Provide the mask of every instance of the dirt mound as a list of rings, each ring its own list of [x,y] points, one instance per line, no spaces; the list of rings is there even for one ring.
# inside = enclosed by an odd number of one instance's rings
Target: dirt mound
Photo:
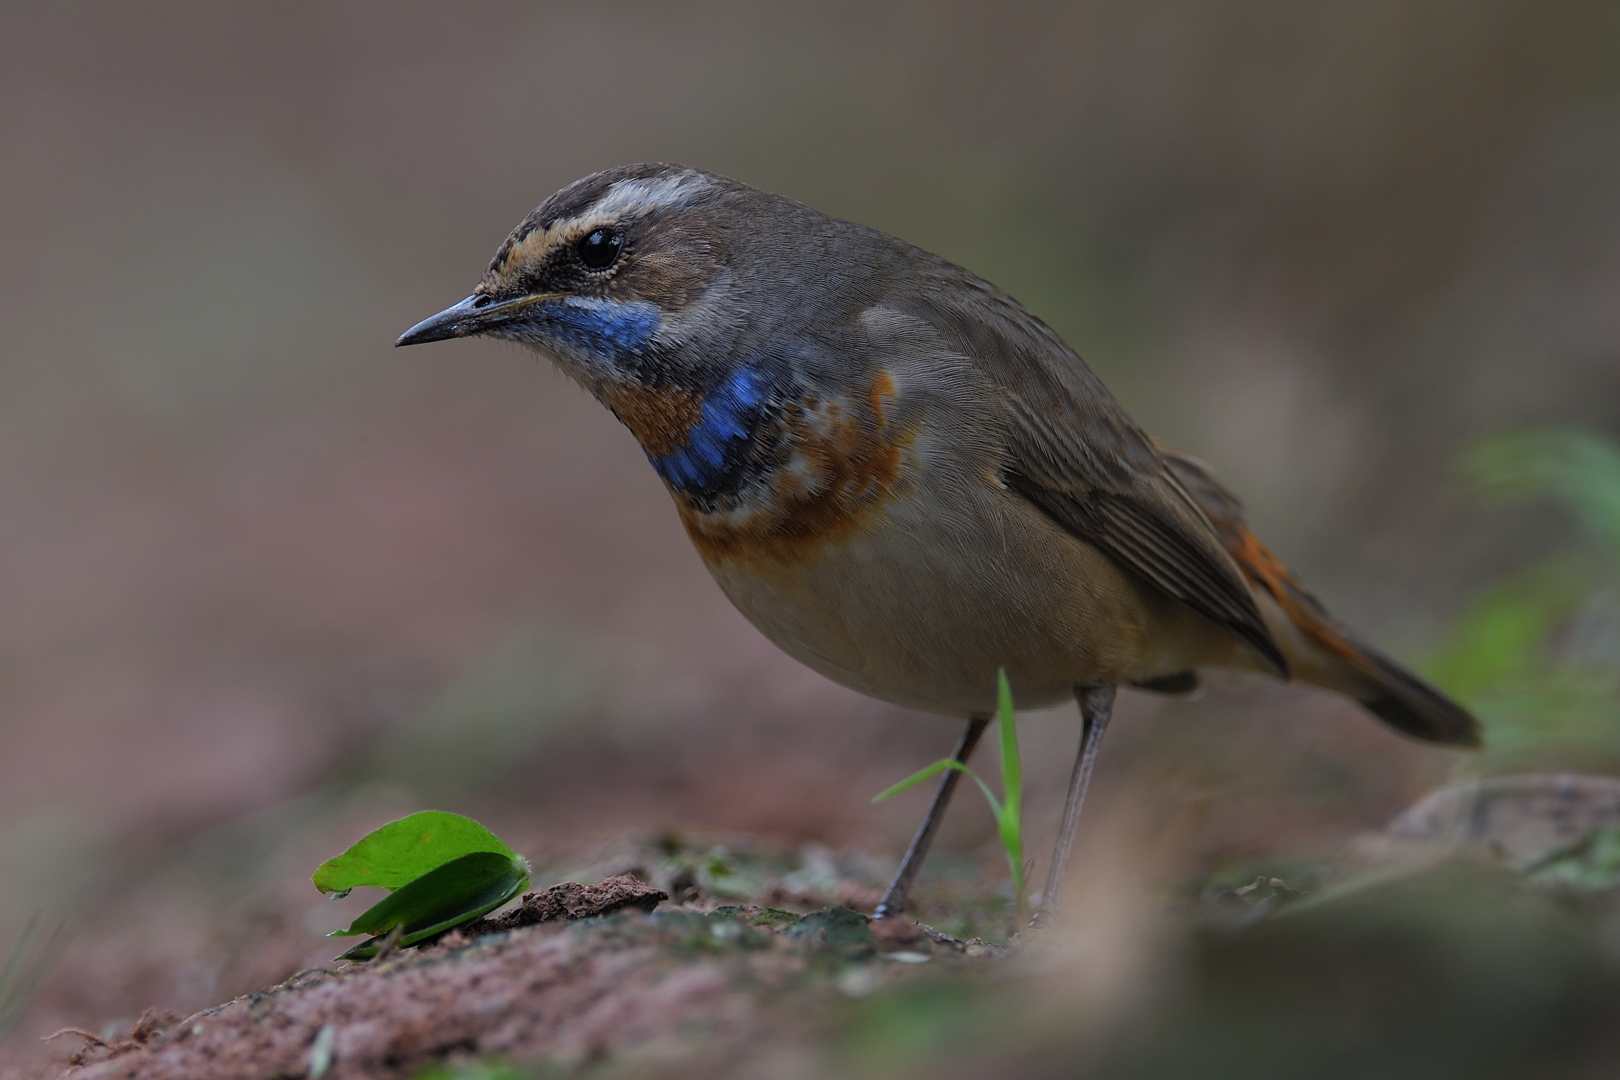
[[[809,981],[809,1004],[903,976],[934,957],[964,956],[968,950],[941,936],[931,938],[908,923],[886,924],[876,935],[864,914],[833,907],[805,915],[754,906],[656,908],[668,895],[635,877],[621,875],[590,885],[567,883],[524,896],[521,908],[465,928],[428,947],[393,954],[374,962],[301,972],[263,993],[252,993],[187,1018],[146,1016],[125,1038],[105,1040],[77,1031],[87,1044],[70,1059],[75,1079],[300,1076],[343,1078],[411,1076],[427,1065],[491,1057],[579,1064],[606,1059],[657,1059],[696,1027],[709,1051],[745,1040],[774,1003],[771,989]]]

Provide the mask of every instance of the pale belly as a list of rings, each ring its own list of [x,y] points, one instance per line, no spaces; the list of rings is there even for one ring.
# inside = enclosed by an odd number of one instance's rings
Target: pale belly
[[[1060,531],[1033,508],[1010,496],[994,495],[956,512],[946,522],[906,501],[891,503],[863,530],[789,564],[759,560],[705,558],[711,572],[734,605],[774,644],[828,678],[873,697],[920,710],[956,715],[989,712],[994,706],[996,670],[1005,666],[1019,707],[1038,707],[1069,698],[1076,683],[1124,682],[1186,669],[1209,629],[1184,609],[1125,576],[1100,552]]]

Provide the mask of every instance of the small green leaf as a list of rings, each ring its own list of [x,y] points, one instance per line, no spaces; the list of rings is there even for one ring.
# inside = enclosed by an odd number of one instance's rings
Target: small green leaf
[[[324,893],[343,893],[359,885],[397,889],[459,857],[474,853],[494,853],[513,860],[517,856],[497,837],[477,821],[461,815],[439,811],[422,811],[379,827],[340,855],[320,864],[311,880]]]
[[[526,878],[503,896],[439,922],[402,935],[397,943],[398,947],[405,948],[430,940],[456,927],[473,921],[503,905],[528,886]],[[388,935],[384,934],[370,938],[339,955],[336,959],[357,960],[369,959],[377,955]]]
[[[521,860],[491,852],[475,852],[455,859],[398,889],[355,919],[347,929],[332,932],[331,936],[369,935],[379,939],[399,928],[401,947],[418,943],[477,918],[512,899],[529,884],[529,873]],[[343,955],[348,958],[376,942],[369,941]]]

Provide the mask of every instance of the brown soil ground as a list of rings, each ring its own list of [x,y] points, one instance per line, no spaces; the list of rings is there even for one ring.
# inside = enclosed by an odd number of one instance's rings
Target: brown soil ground
[[[1594,777],[1517,777],[1440,793],[1334,862],[1206,884],[1198,895],[1169,896],[1108,858],[1110,881],[1077,880],[1059,926],[991,945],[969,933],[999,934],[1011,925],[993,887],[958,864],[929,886],[924,910],[951,919],[955,935],[905,919],[875,924],[847,905],[872,903],[877,862],[812,847],[781,853],[660,841],[620,856],[621,871],[592,884],[560,883],[428,945],[364,963],[326,963],[188,1016],[154,1010],[117,1030],[64,1029],[50,1040],[56,1063],[12,1075],[67,1075],[75,1080],[288,1077],[332,1078],[592,1076],[846,1076],[1117,1075],[1363,1075],[1602,1076],[1620,1046],[1620,863],[1611,849],[1620,819],[1620,782]]]
[[[525,896],[517,908],[453,932],[435,943],[370,962],[304,970],[277,984],[187,1016],[148,1012],[128,1030],[106,1037],[66,1028],[51,1040],[82,1044],[66,1058],[67,1071],[76,1078],[323,1076],[338,1078],[413,1076],[426,1067],[490,1059],[547,1063],[552,1067],[688,1067],[696,1059],[738,1061],[757,1047],[761,1025],[780,1032],[799,1027],[793,1046],[814,1033],[813,1014],[852,996],[867,996],[920,971],[987,964],[996,950],[977,941],[964,942],[906,921],[876,924],[846,907],[826,907],[803,916],[782,908],[717,904],[690,883],[689,868],[665,872],[689,902],[667,907],[668,893],[627,873],[590,885],[565,883]]]

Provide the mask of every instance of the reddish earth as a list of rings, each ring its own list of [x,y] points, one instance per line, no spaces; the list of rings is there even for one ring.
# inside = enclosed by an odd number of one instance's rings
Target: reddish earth
[[[854,988],[865,994],[934,960],[959,960],[971,947],[924,934],[911,923],[885,924],[875,933],[864,916],[834,907],[804,916],[757,906],[682,905],[654,912],[668,894],[627,874],[592,885],[566,883],[524,897],[521,907],[462,929],[429,946],[366,963],[302,971],[274,986],[182,1018],[172,1014],[144,1015],[126,1035],[107,1039],[69,1028],[55,1038],[84,1042],[66,1061],[78,1080],[321,1075],[334,1078],[410,1076],[427,1065],[490,1058],[578,1065],[607,1061],[666,1065],[723,1052],[736,1056],[764,1022],[779,1023],[782,993],[793,986],[796,1013],[837,998],[852,987],[847,972],[861,972]]]
[[[1077,877],[1060,924],[1003,948],[902,920],[877,924],[841,903],[871,904],[877,863],[811,846],[784,854],[683,846],[673,838],[620,856],[621,874],[553,886],[426,946],[363,963],[326,963],[187,1016],[157,1008],[116,1030],[63,1029],[51,1041],[57,1061],[7,1076],[67,1075],[75,1080],[289,1077],[331,1078],[597,1076],[976,1077],[986,1075],[1313,1075],[1359,1079],[1408,1054],[1424,1068],[1396,1075],[1604,1076],[1620,1046],[1620,867],[1616,861],[1620,782],[1600,777],[1524,776],[1438,793],[1351,854],[1286,871],[1236,876],[1179,899],[1142,874],[1139,842],[1093,853],[1098,874]],[[947,857],[923,897],[924,911],[963,928],[1008,926],[992,881]]]

